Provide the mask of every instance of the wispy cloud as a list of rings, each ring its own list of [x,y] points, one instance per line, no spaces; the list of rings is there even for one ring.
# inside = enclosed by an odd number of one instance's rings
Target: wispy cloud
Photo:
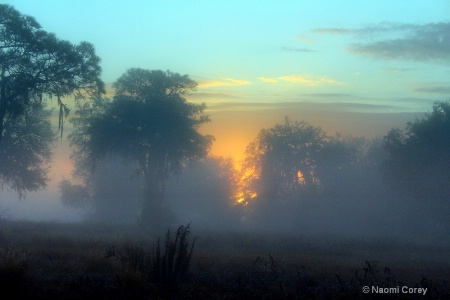
[[[339,111],[356,112],[377,113],[382,112],[403,111],[403,106],[384,104],[365,103],[347,102],[339,102],[303,101],[290,101],[288,102],[265,103],[261,102],[221,102],[207,108],[211,111],[249,111],[268,110],[275,111],[277,110],[294,111],[298,109],[303,109],[319,111]]]
[[[311,44],[309,43],[314,43],[315,41],[314,39],[308,36],[301,34],[297,36],[297,39],[304,43]]]
[[[416,68],[410,68],[392,67],[386,67],[388,68],[384,68],[383,70],[388,73],[406,73],[416,71]]]
[[[344,98],[355,98],[356,96],[351,94],[345,93],[311,93],[309,94],[303,94],[299,95],[302,97],[321,98],[329,99]]]
[[[231,99],[229,98],[236,99],[243,98],[235,95],[224,93],[212,93],[202,92],[198,92],[196,93],[192,93],[194,94],[190,95],[190,98],[203,98],[201,99],[208,98],[214,98],[212,99],[218,98],[222,98],[220,99],[226,98]]]
[[[416,88],[414,91],[418,93],[422,93],[439,94],[450,94],[450,86],[431,86],[433,87],[428,87]]]
[[[214,87],[218,87],[223,86],[221,87],[232,86],[239,86],[251,84],[251,82],[246,80],[235,79],[231,78],[223,78],[220,80],[211,80],[199,81],[198,83],[198,87],[199,89],[206,88]]]
[[[316,52],[316,51],[311,49],[305,48],[288,47],[281,47],[281,50],[289,52],[304,52],[302,53],[309,52]]]
[[[312,30],[312,32],[320,34],[350,34],[355,32],[355,30],[354,29],[340,28],[316,28]]]
[[[357,31],[358,35],[365,36],[366,39],[371,37],[377,39],[372,42],[360,42],[352,44],[348,49],[351,53],[371,57],[376,59],[393,60],[403,60],[424,61],[443,62],[448,64],[450,61],[450,23],[432,23],[423,25],[399,24],[383,24],[378,27],[374,26],[364,28]],[[381,38],[376,37],[382,32]]]
[[[259,80],[265,82],[269,83],[286,82],[305,85],[310,86],[317,86],[325,84],[338,85],[342,85],[346,83],[322,76],[308,75],[288,75],[274,78],[264,77],[258,77]]]
[[[442,23],[414,24],[390,23],[383,23],[367,26],[360,28],[315,28],[310,31],[316,34],[350,35],[357,39],[358,41],[349,45],[348,50],[351,53],[384,60],[401,60],[426,61],[450,63],[450,22],[440,22]]]
[[[279,81],[278,79],[274,78],[262,77],[258,77],[259,80],[267,83],[275,83]]]

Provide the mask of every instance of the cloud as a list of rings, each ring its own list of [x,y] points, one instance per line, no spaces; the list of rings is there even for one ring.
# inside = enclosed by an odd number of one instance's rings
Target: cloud
[[[199,89],[204,88],[216,87],[223,86],[239,86],[251,84],[251,82],[244,80],[228,78],[222,78],[222,80],[211,80],[199,81],[198,86]]]
[[[298,35],[297,38],[301,41],[305,43],[314,43],[315,41],[314,39],[308,36],[304,35],[300,34],[302,35]]]
[[[312,32],[322,34],[350,34],[355,32],[356,31],[352,29],[342,28],[316,28],[312,30]]]
[[[243,97],[241,97],[225,93],[212,93],[202,92],[198,92],[196,93],[192,93],[194,94],[190,95],[190,98],[228,98],[233,98],[238,99]]]
[[[300,96],[315,98],[335,98],[333,99],[340,98],[353,98],[357,97],[351,94],[343,93],[311,93],[309,94],[301,94]]]
[[[361,55],[377,59],[390,60],[401,60],[422,61],[443,62],[447,64],[450,62],[450,22],[435,23],[421,24],[383,23],[367,26],[360,28],[317,28],[310,30],[316,34],[350,35],[360,41],[351,44],[348,48],[349,52],[357,55]]]
[[[272,78],[262,77],[258,77],[259,80],[264,82],[271,83],[275,83],[279,81],[278,79]]]
[[[259,80],[265,82],[269,83],[286,82],[306,85],[309,86],[317,86],[325,84],[340,85],[345,84],[344,82],[340,82],[336,80],[322,76],[308,75],[288,75],[274,78],[262,77],[258,77]]]
[[[372,42],[360,42],[352,44],[348,49],[351,53],[371,57],[377,59],[396,60],[428,61],[450,63],[450,23],[430,23],[424,25],[402,24],[385,24],[363,28],[355,31],[359,37],[370,38],[378,39]],[[381,33],[381,38],[376,38]]]
[[[420,93],[440,94],[450,94],[450,86],[434,86],[432,87],[428,87],[418,88],[414,90],[415,92]]]
[[[287,102],[222,102],[213,104],[207,108],[210,111],[222,112],[229,111],[254,111],[269,110],[273,111],[278,110],[282,110],[287,112],[299,109],[304,110],[325,111],[360,112],[370,113],[391,112],[399,112],[404,111],[404,107],[400,105],[364,103],[351,102],[309,101],[291,101]]]
[[[383,70],[388,73],[403,73],[412,72],[418,70],[415,68],[407,68],[391,67],[387,67],[389,68],[384,68]]]
[[[315,52],[317,51],[306,48],[287,47],[281,47],[281,50],[289,52],[303,52],[301,53],[310,52]]]

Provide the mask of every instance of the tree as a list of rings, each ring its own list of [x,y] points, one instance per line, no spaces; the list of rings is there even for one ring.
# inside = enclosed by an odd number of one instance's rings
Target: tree
[[[26,107],[22,114],[14,119],[12,116],[8,116],[4,124],[4,135],[0,149],[0,189],[6,188],[18,193],[20,197],[24,196],[27,191],[36,191],[46,186],[47,180],[48,167],[47,163],[51,160],[51,149],[54,136],[49,119],[50,111],[44,110],[44,105],[41,103],[33,103]]]
[[[388,182],[392,183],[397,189],[402,191],[411,197],[420,199],[423,201],[430,200],[445,203],[448,211],[448,200],[450,197],[450,102],[435,102],[431,113],[426,114],[424,118],[407,123],[406,130],[392,129],[384,138],[384,147],[387,153],[387,156],[384,162],[384,169]]]
[[[56,96],[60,108],[59,125],[62,130],[64,117],[70,110],[62,101],[62,97],[73,94],[77,97],[103,92],[104,87],[100,77],[101,69],[99,65],[100,60],[91,44],[83,42],[78,45],[74,45],[67,41],[57,39],[55,35],[42,30],[40,25],[33,17],[22,15],[10,5],[0,4],[0,148],[5,131],[5,122],[9,115],[14,119],[24,113],[27,107],[31,106],[35,102],[42,102],[44,96]]]
[[[183,169],[183,173],[175,178],[169,179],[167,183],[167,193],[166,198],[172,207],[180,222],[194,222],[197,227],[214,228],[230,228],[238,224],[240,208],[234,205],[233,197],[237,189],[237,180],[234,165],[231,158],[227,158],[212,156],[208,156],[197,161],[187,164]]]
[[[68,137],[76,148],[74,158],[83,161],[95,168],[95,162],[109,154],[115,154],[135,162],[138,166],[137,173],[143,177],[145,182],[144,201],[142,212],[142,218],[144,222],[157,225],[162,223],[162,209],[164,201],[166,182],[170,174],[180,172],[185,161],[199,158],[206,155],[213,137],[201,135],[198,131],[199,126],[210,120],[203,113],[205,105],[199,105],[188,102],[184,96],[195,89],[196,83],[186,75],[183,76],[169,71],[154,71],[139,69],[130,69],[113,84],[116,92],[112,101],[101,99],[95,100],[91,106],[86,104],[79,106],[77,116],[73,119],[74,133]]]
[[[381,142],[379,138],[371,140],[361,137],[355,137],[349,136],[345,137],[339,134],[327,138],[323,148],[317,156],[317,160],[316,175],[319,179],[323,190],[336,194],[340,192],[348,194],[352,191],[356,191],[355,182],[359,181],[366,176],[374,176],[373,173],[377,171],[382,153],[381,148]],[[372,177],[370,181],[375,180]],[[361,186],[360,182],[358,185]]]
[[[268,199],[272,201],[284,199],[293,195],[297,190],[309,190],[316,186],[318,182],[315,176],[316,160],[317,154],[322,150],[326,137],[324,132],[319,128],[311,125],[305,122],[292,122],[286,116],[284,124],[276,124],[273,128],[261,130],[256,140],[247,147],[246,153],[247,157],[244,166],[244,173],[253,174],[253,182],[254,188],[261,197]]]
[[[80,164],[76,164],[74,173],[83,172],[83,183],[75,184],[65,179],[61,181],[59,185],[62,203],[67,206],[78,209],[86,220],[105,223],[128,223],[135,222],[142,205],[142,179],[135,176],[136,165],[125,160],[121,157],[117,155],[110,155],[96,162],[95,170],[84,170]]]

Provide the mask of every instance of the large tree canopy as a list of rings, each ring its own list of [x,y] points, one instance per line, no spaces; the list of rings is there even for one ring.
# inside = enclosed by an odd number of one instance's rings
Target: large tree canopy
[[[23,15],[9,5],[0,4],[0,141],[4,134],[4,124],[8,114],[14,118],[21,115],[32,102],[41,101],[45,95],[57,97],[60,108],[60,124],[61,126],[63,114],[68,114],[68,109],[61,101],[61,97],[72,94],[79,97],[103,91],[104,87],[100,77],[101,69],[99,65],[100,60],[91,44],[84,42],[74,45],[67,41],[57,39],[55,35],[42,30],[38,22],[32,17]]]
[[[102,98],[94,101],[92,106],[86,104],[79,106],[77,116],[72,120],[76,131],[68,137],[76,147],[75,158],[93,166],[97,160],[104,158],[108,154],[115,154],[137,162],[139,167],[138,173],[144,177],[145,183],[145,197],[142,217],[148,221],[155,223],[152,219],[157,218],[164,198],[166,181],[170,173],[180,172],[183,161],[201,157],[206,154],[212,141],[212,137],[201,135],[198,131],[199,126],[208,121],[208,117],[203,114],[206,105],[199,105],[188,102],[183,96],[195,89],[196,83],[187,76],[183,76],[169,71],[154,71],[139,69],[130,69],[120,78],[115,83],[116,94],[111,102]]]
[[[261,130],[256,140],[247,147],[246,153],[247,157],[244,166],[244,172],[249,173],[250,184],[258,193],[261,197],[271,200],[279,200],[290,196],[296,191],[300,189],[309,189],[315,186],[317,182],[314,172],[315,172],[317,155],[323,147],[325,142],[325,133],[319,128],[311,125],[305,122],[292,122],[286,117],[284,124],[276,124],[273,128]]]
[[[436,102],[433,106],[433,111],[429,113],[423,118],[407,124],[406,131],[398,129],[393,129],[385,136],[384,145],[388,155],[385,161],[385,172],[389,181],[399,187],[411,197],[417,197],[422,200],[447,201],[447,210],[450,196],[450,102]]]

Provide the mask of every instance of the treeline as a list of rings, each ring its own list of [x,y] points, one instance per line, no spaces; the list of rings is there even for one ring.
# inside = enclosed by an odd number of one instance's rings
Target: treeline
[[[195,90],[197,83],[187,76],[168,71],[129,69],[113,85],[115,93],[110,99],[104,96],[104,85],[100,78],[100,60],[91,44],[84,42],[76,46],[42,30],[35,18],[22,15],[11,6],[0,4],[0,188],[15,191],[21,196],[46,187],[52,148],[55,136],[51,129],[46,100],[56,97],[59,110],[59,132],[61,137],[70,108],[63,101],[64,97],[75,96],[76,108],[69,114],[74,130],[68,136],[76,166],[74,173],[83,183],[78,185],[65,181],[61,182],[62,201],[68,205],[80,208],[90,220],[116,222],[138,221],[156,228],[170,224],[177,219],[194,220],[206,226],[234,226],[245,223],[246,227],[297,230],[315,230],[349,232],[384,228],[386,232],[401,231],[403,225],[413,231],[448,232],[450,157],[450,102],[436,102],[431,113],[406,125],[406,129],[392,129],[383,137],[372,140],[356,137],[330,136],[319,127],[297,120],[286,119],[270,128],[262,129],[254,141],[249,144],[240,172],[234,169],[235,163],[228,159],[207,156],[214,137],[198,133],[199,127],[210,120],[204,112],[206,105],[188,102],[186,96]]]
[[[288,229],[296,228],[301,231],[307,226],[313,231],[323,227],[323,231],[355,232],[370,234],[411,232],[411,234],[428,232],[445,234],[449,231],[450,196],[450,102],[436,102],[431,113],[426,114],[424,118],[407,123],[404,129],[391,129],[385,136],[371,140],[361,137],[328,136],[322,129],[304,122],[292,121],[287,118],[282,122],[269,129],[262,129],[255,140],[248,146],[242,174],[245,179],[243,188],[246,192],[242,202],[250,206],[259,227],[267,220],[275,219]],[[274,227],[273,223],[268,223],[268,227]]]
[[[240,228],[283,231],[294,233],[331,233],[351,235],[419,235],[431,233],[441,235],[448,232],[449,188],[447,184],[450,174],[449,163],[450,144],[449,102],[436,102],[431,113],[406,125],[406,129],[392,129],[383,137],[372,139],[338,135],[330,136],[320,128],[304,122],[293,121],[286,117],[284,121],[268,129],[262,129],[254,141],[249,144],[241,170],[236,170],[235,163],[230,159],[208,156],[198,160],[183,163],[182,172],[167,179],[164,205],[159,212],[165,224],[194,221],[196,225],[211,228]],[[119,156],[112,155],[98,161],[94,172],[84,172],[87,186],[83,187],[64,182],[61,186],[65,203],[83,208],[88,219],[110,222],[135,222],[140,214],[144,181],[135,176],[137,165]],[[80,191],[86,195],[81,202]]]

